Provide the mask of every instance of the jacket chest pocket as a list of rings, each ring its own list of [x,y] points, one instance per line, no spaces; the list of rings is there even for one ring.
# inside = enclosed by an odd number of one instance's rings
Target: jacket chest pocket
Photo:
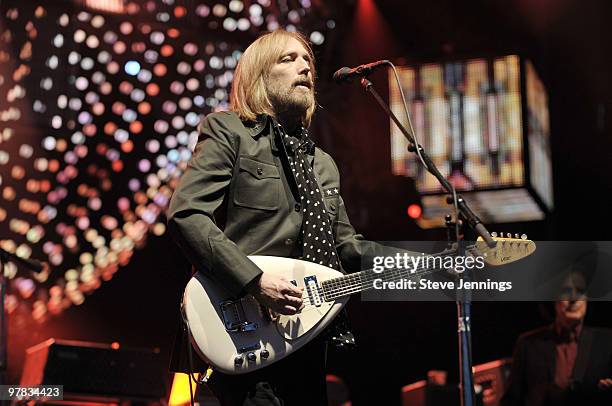
[[[273,164],[261,162],[248,157],[241,156],[239,160],[239,166],[238,173],[234,190],[234,205],[257,209],[273,211],[279,209],[280,189],[281,183],[278,168]]]

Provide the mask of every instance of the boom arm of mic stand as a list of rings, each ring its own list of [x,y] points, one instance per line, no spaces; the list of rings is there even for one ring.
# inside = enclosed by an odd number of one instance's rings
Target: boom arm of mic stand
[[[417,144],[414,135],[407,130],[383,100],[375,89],[371,81],[365,77],[360,80],[361,86],[372,95],[381,107],[393,121],[404,135],[409,142],[409,150],[415,152],[417,147],[419,153],[426,165],[426,169],[434,176],[448,193],[453,195],[453,188],[447,180],[439,171],[429,156],[425,152],[421,145]],[[483,239],[490,248],[494,248],[496,244],[488,231],[481,221],[468,206],[463,197],[457,194],[457,206],[461,214],[469,224],[471,228],[475,230]]]

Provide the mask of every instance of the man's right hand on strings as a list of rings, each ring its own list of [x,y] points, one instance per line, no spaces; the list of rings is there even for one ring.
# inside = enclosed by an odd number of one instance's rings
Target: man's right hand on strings
[[[254,280],[246,289],[257,299],[259,303],[268,308],[274,312],[285,315],[294,315],[304,307],[302,295],[303,295],[303,288],[295,286],[284,278],[263,272],[260,277]]]

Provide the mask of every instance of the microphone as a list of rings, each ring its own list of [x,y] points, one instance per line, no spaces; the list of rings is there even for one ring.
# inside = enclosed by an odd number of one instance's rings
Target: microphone
[[[390,62],[387,60],[380,60],[371,63],[360,65],[354,68],[343,67],[336,71],[333,76],[333,80],[338,83],[347,83],[351,82],[354,77],[360,77],[368,75],[378,68]]]

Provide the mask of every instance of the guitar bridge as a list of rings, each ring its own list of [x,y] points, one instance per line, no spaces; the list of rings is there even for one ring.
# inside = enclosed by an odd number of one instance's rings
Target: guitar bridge
[[[247,321],[242,303],[242,300],[231,301],[231,299],[220,303],[220,309],[226,331],[234,333],[241,332],[250,332],[254,331],[258,328],[258,324]]]

